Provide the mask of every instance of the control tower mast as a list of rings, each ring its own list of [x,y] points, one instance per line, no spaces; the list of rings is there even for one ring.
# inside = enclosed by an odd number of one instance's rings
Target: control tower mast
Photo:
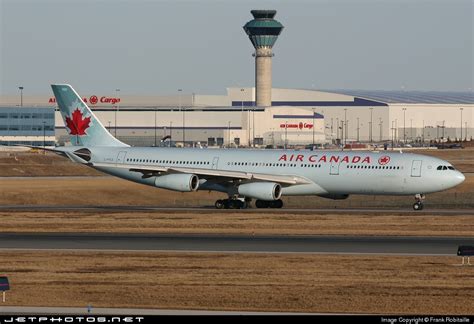
[[[255,77],[256,99],[256,106],[271,106],[272,102],[271,98],[272,80],[272,59],[273,55],[272,48],[281,32],[284,27],[281,23],[273,19],[276,13],[276,10],[251,10],[254,19],[246,23],[243,28],[247,34],[255,49],[254,58],[255,56]]]

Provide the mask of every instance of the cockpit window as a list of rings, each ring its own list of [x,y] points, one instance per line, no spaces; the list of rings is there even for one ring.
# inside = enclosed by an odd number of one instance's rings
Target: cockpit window
[[[451,170],[455,170],[456,169],[452,166],[439,166],[438,165],[437,170],[449,170],[447,169]]]

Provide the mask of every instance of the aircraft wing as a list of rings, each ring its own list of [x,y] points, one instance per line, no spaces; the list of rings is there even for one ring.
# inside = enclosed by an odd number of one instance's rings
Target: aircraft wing
[[[236,171],[230,171],[210,169],[206,169],[183,167],[164,167],[130,164],[98,163],[90,163],[89,166],[100,167],[117,168],[128,169],[129,171],[142,173],[144,177],[148,177],[160,175],[164,173],[182,173],[195,174],[205,179],[214,178],[223,178],[229,180],[235,179],[251,181],[251,180],[266,181],[270,181],[288,185],[305,184],[313,183],[312,182],[300,176],[286,175],[279,175],[256,173]]]

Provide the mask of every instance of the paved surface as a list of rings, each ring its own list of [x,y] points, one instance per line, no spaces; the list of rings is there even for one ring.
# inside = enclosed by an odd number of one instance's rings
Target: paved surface
[[[0,206],[0,210],[23,211],[123,211],[152,211],[176,213],[176,212],[209,213],[224,213],[228,212],[251,213],[259,213],[263,212],[279,214],[282,213],[307,214],[329,214],[347,214],[351,215],[364,214],[389,215],[407,214],[414,215],[436,215],[443,216],[466,215],[474,215],[474,209],[425,209],[421,211],[415,211],[410,207],[402,209],[370,208],[293,208],[271,209],[259,209],[253,208],[238,210],[218,210],[211,206],[204,207],[200,206],[194,207],[173,207],[151,206],[57,206],[35,205],[26,206],[24,205],[6,205]]]
[[[238,235],[182,235],[154,234],[116,234],[102,233],[94,234],[60,233],[40,233],[36,234],[10,233],[0,234],[0,250],[16,249],[31,250],[96,250],[129,251],[168,251],[191,252],[219,252],[242,253],[248,252],[265,253],[321,253],[356,254],[389,254],[412,255],[455,255],[459,245],[474,245],[474,237],[395,237],[373,236],[260,236]]]
[[[216,311],[194,310],[178,310],[154,309],[108,308],[92,308],[90,313],[88,313],[87,306],[81,308],[79,307],[31,307],[9,306],[0,306],[0,315],[6,315],[4,314],[15,315],[37,314],[48,315],[116,315],[129,316],[133,315],[137,316],[144,315],[308,315],[309,313],[270,312],[254,312],[232,311]]]

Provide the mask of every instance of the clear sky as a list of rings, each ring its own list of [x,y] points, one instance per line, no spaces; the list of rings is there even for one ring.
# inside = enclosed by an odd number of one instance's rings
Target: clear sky
[[[174,0],[162,1],[127,0],[0,0],[1,34],[0,94],[17,94],[19,85],[25,86],[25,94],[50,95],[49,83],[68,82],[80,91],[91,92],[112,93],[119,87],[122,94],[175,94],[180,87],[184,93],[222,94],[228,86],[254,86],[254,69],[253,48],[242,27],[251,18],[250,9],[277,9],[276,17],[285,27],[274,48],[273,69],[273,87],[329,89],[441,90],[456,91],[472,90],[474,70],[473,55],[473,20],[474,12],[472,0],[325,0],[250,1],[246,0]]]

